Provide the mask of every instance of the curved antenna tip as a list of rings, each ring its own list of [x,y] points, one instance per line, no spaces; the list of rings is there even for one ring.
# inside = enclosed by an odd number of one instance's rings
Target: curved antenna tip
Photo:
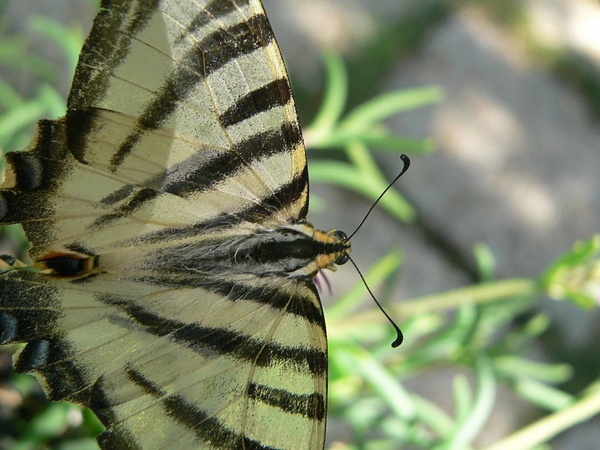
[[[397,348],[398,347],[402,344],[404,339],[403,336],[402,332],[398,329],[397,328],[397,333],[398,333],[397,337],[391,345],[393,348]]]

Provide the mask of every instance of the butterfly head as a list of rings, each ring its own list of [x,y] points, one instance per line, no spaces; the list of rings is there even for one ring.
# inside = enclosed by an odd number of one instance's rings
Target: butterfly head
[[[316,257],[315,261],[319,269],[328,269],[335,270],[336,266],[345,264],[350,259],[351,245],[347,235],[342,231],[333,229],[326,232],[315,230],[314,235],[315,241],[321,243],[320,247],[324,250]]]

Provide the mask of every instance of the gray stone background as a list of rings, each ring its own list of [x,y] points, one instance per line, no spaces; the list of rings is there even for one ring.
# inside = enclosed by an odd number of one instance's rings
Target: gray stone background
[[[383,91],[436,85],[442,87],[447,97],[439,104],[400,115],[388,121],[389,129],[412,138],[432,136],[439,146],[435,153],[413,156],[411,170],[397,185],[417,209],[422,226],[402,225],[383,212],[376,210],[354,242],[353,257],[364,270],[388,251],[391,245],[400,245],[406,254],[397,296],[404,299],[438,292],[469,284],[473,269],[472,247],[477,241],[488,244],[496,257],[498,278],[536,276],[578,239],[587,238],[600,230],[600,120],[591,95],[581,88],[581,67],[599,84],[600,44],[600,2],[592,0],[450,1],[383,0],[263,0],[296,87],[310,98],[322,85],[321,51],[334,48],[351,61],[374,39],[389,57],[373,66],[374,78],[351,88]],[[539,304],[555,318],[552,330],[562,340],[565,352],[596,348],[600,333],[598,311],[583,311],[548,299]],[[90,2],[83,0],[20,0],[4,3],[10,27],[19,27],[32,14],[40,14],[71,24],[93,17]],[[310,189],[326,201],[327,213],[311,215],[311,221],[321,228],[339,228],[350,232],[361,219],[371,202],[317,183]],[[498,406],[479,443],[489,443],[518,426],[519,414],[510,395],[498,398]],[[597,419],[577,427],[552,442],[554,449],[600,449]],[[451,374],[438,373],[411,386],[443,401],[450,402]],[[583,66],[574,65],[560,70],[539,56],[539,49],[558,48],[561,55],[574,56]],[[358,275],[346,265],[331,277],[337,293],[356,281]],[[402,165],[395,156],[380,153],[379,158],[392,177]],[[403,30],[417,35],[416,44],[402,45]],[[61,81],[61,88],[66,94],[70,80]],[[310,114],[300,111],[303,121],[309,121]],[[389,31],[390,40],[382,39],[382,33]],[[597,351],[588,357],[598,358]]]

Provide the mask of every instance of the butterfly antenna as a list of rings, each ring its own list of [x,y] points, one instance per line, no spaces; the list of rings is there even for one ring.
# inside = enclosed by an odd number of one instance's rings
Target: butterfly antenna
[[[395,348],[401,345],[403,341],[403,334],[398,326],[385,310],[376,298],[372,292],[365,279],[358,267],[351,257],[348,255],[349,260],[355,268],[359,275],[368,292],[374,301],[385,316],[394,328],[397,334],[396,339],[392,342],[391,347]],[[405,164],[405,168],[407,167]]]
[[[400,173],[394,178],[378,197],[369,209],[360,223],[354,231],[345,240],[345,242],[349,241],[358,231],[363,225],[370,214],[378,203],[386,193],[397,181],[408,169],[410,166],[410,160],[408,156],[403,153],[400,157],[404,164],[404,166]]]

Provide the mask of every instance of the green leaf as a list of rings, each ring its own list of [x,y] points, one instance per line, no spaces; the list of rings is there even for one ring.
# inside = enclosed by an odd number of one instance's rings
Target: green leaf
[[[309,128],[313,132],[318,135],[323,135],[331,132],[341,117],[345,107],[346,103],[348,88],[348,80],[346,70],[342,59],[338,55],[328,52],[323,55],[326,71],[326,82],[323,101],[320,109]]]
[[[438,102],[443,98],[443,91],[438,87],[428,87],[392,92],[387,92],[364,103],[358,106],[345,117],[340,124],[340,128],[344,130],[367,130],[375,124],[396,114]]]
[[[452,437],[447,444],[449,449],[454,449],[459,450],[468,448],[473,440],[479,433],[487,420],[493,408],[496,394],[496,381],[490,361],[486,356],[482,354],[475,361],[476,388],[474,397],[472,403],[467,396],[468,394],[467,388],[463,386],[462,389],[457,389],[455,398],[463,407],[457,415],[457,421],[456,428]]]
[[[493,364],[496,371],[506,376],[522,379],[528,378],[551,383],[563,383],[570,379],[573,374],[573,369],[569,364],[544,363],[528,360],[516,355],[507,354],[493,358]]]
[[[563,391],[531,379],[524,379],[515,383],[515,391],[523,398],[536,405],[541,408],[551,411],[558,411],[567,407],[576,401],[576,397]]]
[[[380,400],[386,405],[394,415],[404,420],[413,420],[416,413],[412,398],[400,383],[398,379],[385,368],[380,362],[373,358],[369,352],[357,346],[348,346],[345,350],[357,373],[361,375],[365,381],[377,395]]]
[[[571,250],[560,257],[553,263],[540,280],[550,296],[559,300],[568,300],[582,308],[590,308],[600,305],[600,235],[596,235],[585,241],[579,241],[574,244]]]
[[[23,100],[19,93],[4,81],[0,80],[0,106],[5,109],[9,110],[21,104]]]
[[[495,258],[491,249],[488,245],[478,242],[474,246],[473,251],[479,274],[482,281],[488,281],[492,279],[495,268],[496,263]]]
[[[356,192],[369,198],[375,200],[387,186],[386,182],[372,177],[368,177],[354,166],[346,163],[335,161],[322,161],[318,160],[312,162],[310,166],[310,174],[312,182],[323,182],[332,183]],[[410,221],[414,218],[416,213],[412,207],[400,194],[393,190],[389,190],[381,200],[380,205],[394,217],[403,222]]]
[[[69,61],[69,74],[74,74],[76,66],[84,39],[81,28],[72,28],[66,27],[56,21],[40,16],[36,16],[31,19],[30,25],[32,30],[41,34],[58,44],[61,49]]]
[[[365,287],[362,282],[357,282],[350,291],[339,298],[327,308],[327,316],[329,321],[343,320],[357,308],[361,306],[368,294]],[[402,253],[397,249],[393,249],[384,257],[371,266],[364,276],[366,281],[372,290],[376,290],[382,283],[399,269],[402,259]]]

